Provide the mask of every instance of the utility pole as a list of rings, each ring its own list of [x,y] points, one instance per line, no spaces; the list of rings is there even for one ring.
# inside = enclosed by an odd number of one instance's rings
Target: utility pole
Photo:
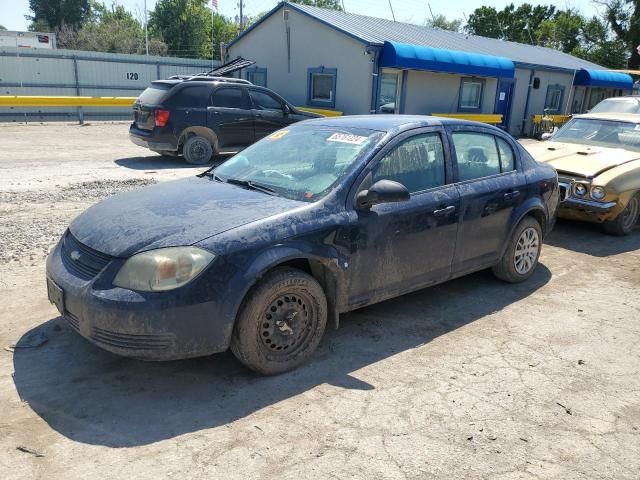
[[[239,4],[239,31],[242,32],[244,24],[243,12],[243,8],[244,4],[243,0],[240,0],[238,6]]]
[[[391,0],[389,0],[389,4],[392,16],[394,22],[396,21],[392,5]]]
[[[144,7],[145,27],[145,40],[146,54],[148,57],[149,53],[148,35],[148,31],[147,6],[147,1],[145,0],[144,3]]]

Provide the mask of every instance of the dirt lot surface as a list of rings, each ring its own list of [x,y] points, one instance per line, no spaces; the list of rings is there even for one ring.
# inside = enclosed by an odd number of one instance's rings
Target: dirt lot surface
[[[100,198],[141,185],[192,175],[199,171],[175,159],[162,158],[129,143],[125,124],[98,124],[85,126],[61,125],[0,127],[0,479],[109,479],[210,478],[233,479],[428,479],[437,478],[548,479],[638,479],[640,475],[640,231],[626,238],[607,237],[591,226],[561,222],[545,244],[539,268],[529,282],[516,286],[502,284],[485,271],[343,316],[341,329],[328,332],[313,362],[292,373],[265,379],[248,372],[229,354],[181,362],[147,363],[121,358],[97,349],[66,326],[46,297],[44,256],[72,218]]]

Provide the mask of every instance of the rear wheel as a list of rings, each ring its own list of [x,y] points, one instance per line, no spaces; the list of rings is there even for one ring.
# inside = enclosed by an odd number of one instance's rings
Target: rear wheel
[[[297,368],[311,357],[319,344],[325,329],[327,317],[327,308],[326,299],[321,286],[313,277],[297,269],[283,267],[275,269],[264,277],[249,294],[237,317],[231,343],[231,349],[236,357],[246,366],[259,373],[269,375],[278,374]]]
[[[609,234],[619,236],[629,235],[633,230],[638,221],[640,214],[640,194],[635,194],[629,201],[626,207],[615,219],[604,222],[602,226],[604,231]]]
[[[499,263],[492,268],[494,275],[501,280],[511,283],[516,283],[521,282],[527,279],[532,275],[536,268],[541,250],[542,240],[542,232],[541,227],[537,220],[527,215],[517,226],[512,236],[505,252]]]
[[[201,136],[190,136],[183,146],[182,152],[185,160],[189,163],[195,165],[203,165],[209,162],[213,154],[213,148],[208,140]]]

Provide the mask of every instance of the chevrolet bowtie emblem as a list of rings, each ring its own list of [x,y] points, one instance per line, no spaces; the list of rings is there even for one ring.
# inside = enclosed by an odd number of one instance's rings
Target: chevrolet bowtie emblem
[[[70,253],[70,256],[73,261],[77,261],[80,259],[81,255],[79,251],[75,250]]]

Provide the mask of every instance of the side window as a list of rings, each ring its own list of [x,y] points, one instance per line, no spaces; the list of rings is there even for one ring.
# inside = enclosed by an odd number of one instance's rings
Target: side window
[[[313,106],[328,107],[333,108],[335,105],[337,69],[331,68],[320,67],[318,68],[308,68],[308,81],[307,104]]]
[[[374,182],[384,179],[396,181],[402,184],[412,193],[444,185],[445,181],[445,164],[442,141],[440,135],[436,133],[420,134],[406,140],[385,155],[374,169],[372,176]]]
[[[205,108],[207,104],[207,100],[210,94],[211,88],[204,86],[188,86],[181,89],[169,99],[167,103],[171,106],[186,108]]]
[[[515,166],[514,155],[513,151],[510,145],[504,140],[496,136],[500,158],[501,170],[503,173],[515,170]]]
[[[557,85],[548,85],[545,101],[544,109],[550,111],[550,113],[559,113],[562,108],[562,102],[564,94],[564,86],[555,84]]]
[[[249,94],[253,103],[255,109],[260,110],[271,110],[282,111],[283,107],[282,103],[275,97],[265,92],[260,91],[256,90],[249,90]]]
[[[223,87],[217,89],[212,96],[211,106],[225,108],[239,108],[237,109],[245,108],[242,90],[239,88]]]
[[[267,86],[267,68],[259,68],[255,68],[247,69],[246,74],[246,79],[255,85],[265,87]]]
[[[474,78],[461,78],[458,108],[459,111],[480,111],[482,104],[482,99],[484,84],[484,79]]]
[[[489,134],[465,132],[454,132],[452,136],[457,158],[458,172],[460,181],[470,180],[495,175],[501,173],[500,160],[496,143],[495,137]]]

